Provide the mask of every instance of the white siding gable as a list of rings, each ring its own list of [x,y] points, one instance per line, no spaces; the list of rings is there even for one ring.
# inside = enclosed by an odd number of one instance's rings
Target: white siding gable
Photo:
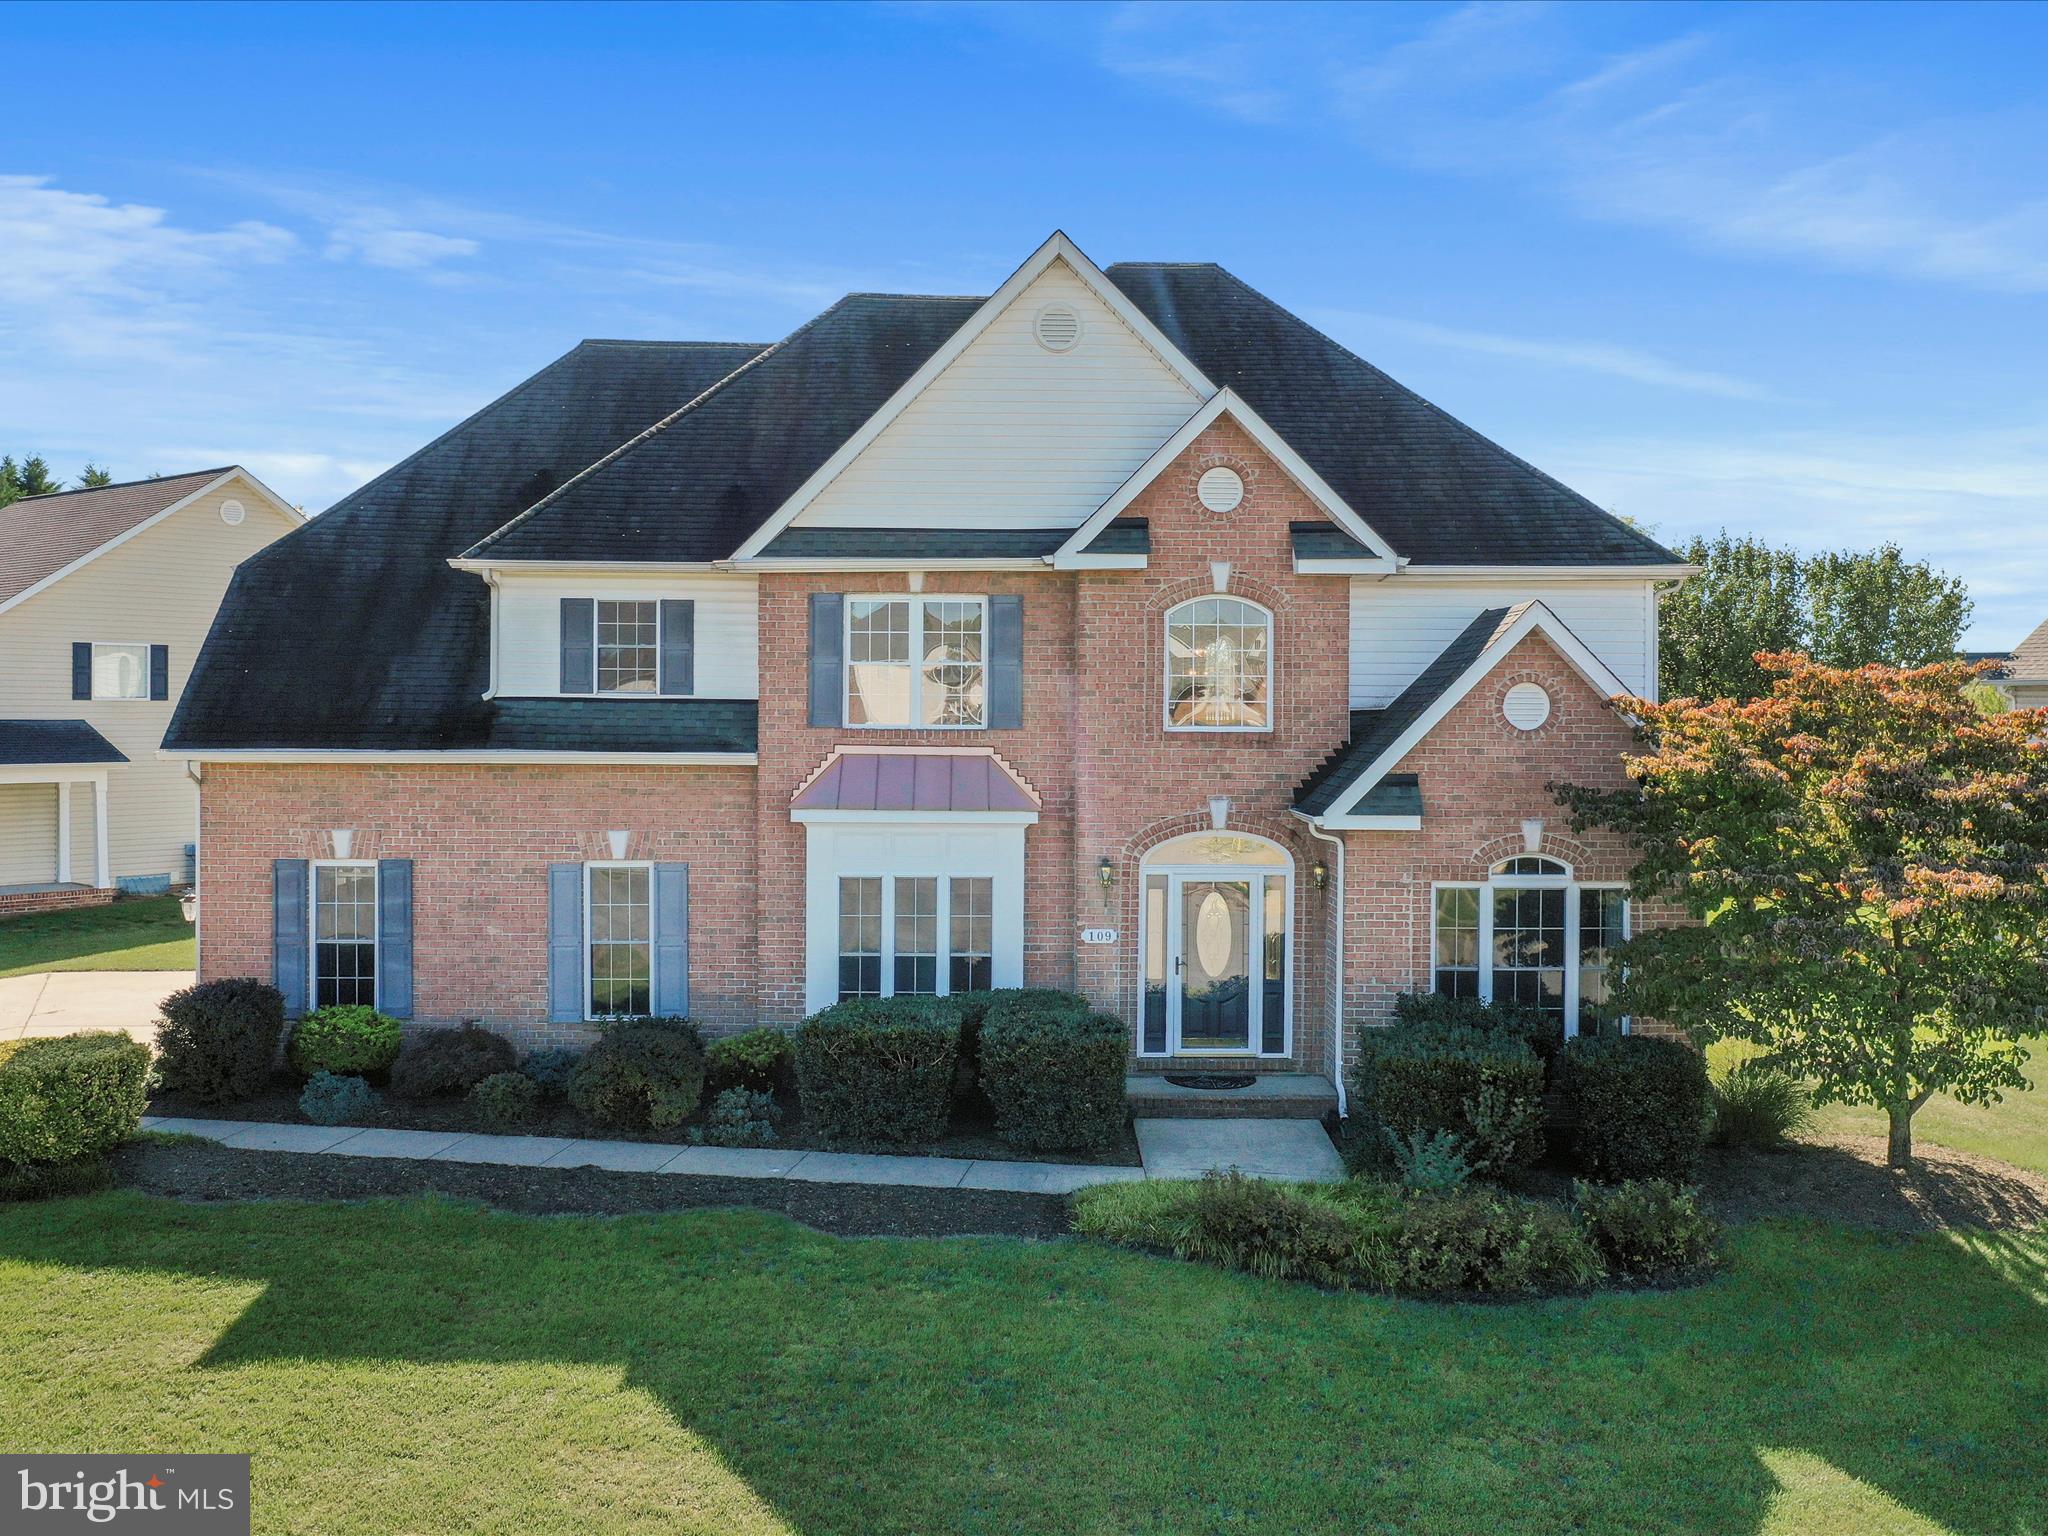
[[[1076,528],[1203,402],[1060,260],[1034,280],[796,519],[796,526],[996,528]],[[1082,319],[1079,343],[1066,352],[1047,351],[1034,336],[1039,309],[1053,303],[1069,305]]]
[[[1654,583],[1638,580],[1406,582],[1397,577],[1389,580],[1354,579],[1351,590],[1350,705],[1354,709],[1379,708],[1391,703],[1481,611],[1539,599],[1630,688],[1653,697],[1656,685],[1656,603]]]
[[[497,693],[509,697],[552,697],[560,694],[560,599],[578,597],[633,600],[688,599],[695,601],[695,695],[708,698],[747,699],[758,697],[757,581],[750,575],[593,574],[543,577],[501,575],[497,611]]]

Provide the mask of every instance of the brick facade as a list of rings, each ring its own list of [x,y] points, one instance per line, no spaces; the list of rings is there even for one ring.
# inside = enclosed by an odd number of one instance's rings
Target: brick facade
[[[610,857],[606,832],[629,831],[628,857],[689,862],[691,1012],[711,1029],[798,1021],[805,1008],[805,830],[790,819],[790,798],[839,744],[991,747],[1043,798],[1040,820],[1026,832],[1024,970],[1027,984],[1077,988],[1135,1024],[1140,1011],[1143,858],[1166,839],[1211,829],[1210,797],[1229,798],[1228,828],[1280,843],[1295,864],[1292,1056],[1202,1063],[1260,1069],[1328,1070],[1337,893],[1311,876],[1337,852],[1291,812],[1295,787],[1349,735],[1350,580],[1294,572],[1288,526],[1323,514],[1231,419],[1207,429],[1127,510],[1151,526],[1150,568],[1140,571],[928,572],[921,591],[1019,595],[1023,601],[1023,727],[970,732],[812,728],[807,722],[808,597],[813,593],[906,592],[907,573],[764,573],[759,580],[759,768],[209,765],[201,791],[201,974],[270,976],[271,860],[333,857],[332,828],[354,831],[353,858],[414,858],[416,1016],[421,1020],[484,1019],[532,1044],[584,1037],[583,1028],[546,1025],[547,864]],[[1350,1030],[1383,1019],[1395,992],[1428,986],[1430,881],[1483,878],[1487,865],[1521,848],[1523,817],[1545,818],[1545,847],[1597,880],[1621,876],[1625,850],[1572,838],[1547,782],[1615,780],[1628,730],[1542,639],[1531,636],[1399,766],[1419,775],[1427,813],[1422,832],[1345,834],[1345,1013]],[[1165,613],[1178,602],[1215,593],[1221,588],[1274,614],[1273,728],[1257,732],[1174,732],[1164,724]],[[1554,700],[1550,719],[1535,732],[1516,732],[1500,715],[1500,695],[1519,680],[1540,681]],[[1195,495],[1199,475],[1224,463],[1245,482],[1244,501],[1230,514],[1209,513]],[[1082,945],[1086,927],[1115,928],[1116,944]]]

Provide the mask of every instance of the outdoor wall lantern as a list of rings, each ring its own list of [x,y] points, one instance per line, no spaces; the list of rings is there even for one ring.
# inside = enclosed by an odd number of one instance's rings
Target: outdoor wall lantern
[[[1111,859],[1104,855],[1098,863],[1097,876],[1103,891],[1106,896],[1113,886],[1116,878],[1115,868]]]
[[[1329,875],[1329,869],[1326,863],[1319,860],[1312,865],[1310,873],[1315,886],[1320,891],[1326,887]]]

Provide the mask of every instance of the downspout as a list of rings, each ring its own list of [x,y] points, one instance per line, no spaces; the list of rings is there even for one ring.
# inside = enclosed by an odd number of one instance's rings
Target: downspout
[[[1345,934],[1344,919],[1344,843],[1341,837],[1326,832],[1312,819],[1304,818],[1311,835],[1332,845],[1336,851],[1333,874],[1336,888],[1334,923],[1336,949],[1332,1007],[1333,1039],[1333,1069],[1337,1108],[1340,1118],[1348,1116],[1342,1042],[1343,1018]]]
[[[186,760],[185,773],[195,785],[193,864],[193,927],[195,962],[195,971],[200,948],[200,926],[204,920],[203,903],[200,899],[202,847],[203,809],[201,802],[203,791],[203,764],[195,760]]]

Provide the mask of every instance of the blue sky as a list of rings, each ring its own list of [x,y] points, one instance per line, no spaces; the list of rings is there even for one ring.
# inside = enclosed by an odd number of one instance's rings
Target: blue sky
[[[986,293],[1055,226],[1098,259],[1217,260],[1453,412],[1605,504],[1675,538],[1724,526],[1815,547],[1897,542],[1968,581],[1979,606],[1972,644],[2010,645],[2048,611],[2048,7],[1389,6],[1260,6],[174,8],[10,7],[8,99],[0,158],[0,448],[45,453],[69,476],[89,457],[125,477],[238,460],[317,510],[586,336],[775,339],[849,288]]]

